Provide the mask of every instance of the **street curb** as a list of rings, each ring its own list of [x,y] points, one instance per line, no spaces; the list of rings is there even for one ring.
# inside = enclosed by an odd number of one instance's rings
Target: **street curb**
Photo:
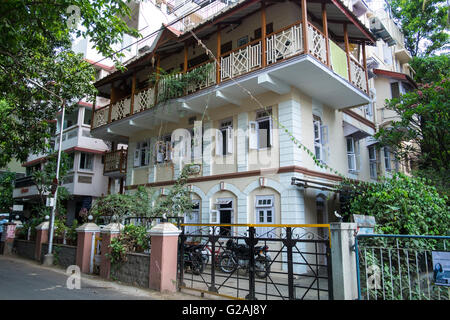
[[[82,281],[89,286],[97,286],[103,288],[110,288],[118,291],[122,293],[134,295],[138,297],[149,297],[156,300],[208,300],[210,299],[203,298],[199,295],[184,293],[186,292],[167,293],[163,293],[150,289],[142,288],[126,284],[119,283],[115,281],[101,278],[96,275],[82,273],[81,276]],[[23,258],[16,255],[4,255],[0,257],[6,260],[10,260],[31,265],[32,265],[41,269],[50,271],[61,274],[66,275],[65,269],[59,266],[45,266],[36,261]]]

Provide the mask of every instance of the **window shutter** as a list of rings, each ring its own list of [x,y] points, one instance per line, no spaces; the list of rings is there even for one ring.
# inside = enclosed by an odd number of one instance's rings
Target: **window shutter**
[[[140,166],[141,153],[140,144],[140,143],[136,143],[136,147],[134,153],[134,166],[136,167]]]
[[[320,122],[321,121],[314,121],[313,126],[314,124],[314,138],[315,142],[316,142],[320,143],[321,139],[321,132],[320,127],[321,129]]]
[[[327,125],[324,125],[320,126],[320,134],[321,144],[324,145],[328,144],[328,127]]]
[[[270,126],[269,124],[269,131],[270,129],[269,136],[269,146],[267,147],[272,147],[273,143],[273,121],[271,116],[269,119]]]
[[[142,151],[145,152],[144,160],[144,164],[147,165],[149,164],[150,152],[150,147],[148,146]]]
[[[164,150],[163,152],[164,146],[164,142],[162,141],[157,141],[155,145],[156,153],[156,161],[157,163],[161,163],[164,162]]]
[[[360,144],[359,140],[358,140],[354,142],[355,148],[355,169],[356,171],[360,171]]]
[[[259,127],[258,122],[254,121],[250,121],[249,124],[249,149],[258,149],[258,135]]]
[[[226,140],[227,146],[227,154],[232,154],[233,152],[233,139],[234,141],[233,132],[233,128],[231,127],[227,127],[226,132],[227,142]]]
[[[173,160],[172,159],[172,150],[171,143],[170,141],[166,141],[165,144],[166,149],[165,147],[165,149],[166,153],[165,151],[165,156],[164,160],[167,161]]]
[[[215,152],[216,156],[219,156],[223,155],[223,141],[222,132],[219,130],[215,130]]]
[[[196,121],[194,125],[194,134],[193,145],[194,143],[193,149],[194,155],[194,159],[201,159],[202,157],[202,135],[203,137],[202,130],[202,122],[200,121]]]

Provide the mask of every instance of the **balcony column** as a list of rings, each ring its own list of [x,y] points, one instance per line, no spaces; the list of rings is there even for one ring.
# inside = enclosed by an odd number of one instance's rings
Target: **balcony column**
[[[97,94],[94,94],[93,107],[92,106],[91,121],[91,130],[93,130],[94,119],[96,107],[96,104]]]
[[[221,79],[221,75],[220,77],[221,71],[221,27],[222,26],[218,25],[217,34],[217,49],[216,60],[217,58],[216,67],[216,84],[219,84]]]
[[[303,41],[303,45],[305,53],[309,53],[308,42],[308,26],[307,11],[307,7],[306,0],[301,0],[302,20]]]
[[[135,94],[136,88],[136,73],[135,71],[133,72],[132,81],[131,95],[130,108],[130,115],[133,115],[134,111]]]
[[[262,67],[264,68],[266,65],[266,4],[264,0],[261,3],[261,31],[262,51]]]
[[[111,122],[112,108],[113,103],[115,103],[117,98],[116,95],[115,86],[115,82],[113,81],[111,85],[110,103],[109,105],[108,112],[108,119],[107,123],[109,123]]]
[[[326,3],[322,3],[322,22],[323,30],[325,38],[326,44],[326,60],[327,66],[330,66],[330,58],[329,39],[328,31],[327,18]]]
[[[187,73],[188,65],[188,49],[187,42],[184,42],[184,58],[183,69],[183,73]]]
[[[351,84],[351,69],[350,62],[349,45],[348,32],[347,27],[347,23],[344,23],[343,26],[344,30],[344,34],[345,50],[347,58],[348,79],[348,80]]]
[[[156,75],[155,90],[155,94],[154,98],[155,100],[154,104],[155,106],[158,102],[158,84],[160,73],[160,57],[159,55],[155,55],[157,56],[156,63]]]
[[[362,49],[363,65],[365,73],[366,84],[367,94],[369,94],[369,90],[368,75],[367,66],[366,51],[365,42],[363,42],[362,45]]]

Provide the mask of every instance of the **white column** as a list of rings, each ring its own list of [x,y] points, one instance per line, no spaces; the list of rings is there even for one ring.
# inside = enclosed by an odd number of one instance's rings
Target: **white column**
[[[238,114],[237,121],[237,166],[238,172],[248,171],[248,152],[249,152],[247,139],[248,141],[248,112]]]
[[[150,145],[151,155],[149,160],[148,177],[148,183],[152,183],[155,182],[156,174],[155,175],[156,169],[155,158],[156,156],[155,151],[156,137],[152,137],[151,139],[150,137]]]
[[[127,161],[126,183],[127,186],[129,186],[133,184],[133,178],[134,158],[134,154],[136,147],[136,142],[133,142],[128,144]]]
[[[213,134],[211,129],[212,127],[212,121],[208,121],[204,123],[203,132],[203,165],[202,163],[203,176],[207,176],[212,175],[212,155],[213,143],[212,138]]]
[[[291,100],[280,102],[278,110],[280,124],[284,126],[297,140],[301,141],[301,116],[300,105],[297,101]],[[286,133],[284,128],[279,128],[279,135],[280,143],[279,141],[280,157],[280,167],[286,166],[297,165],[301,165],[301,150],[298,144],[294,144],[290,136]]]

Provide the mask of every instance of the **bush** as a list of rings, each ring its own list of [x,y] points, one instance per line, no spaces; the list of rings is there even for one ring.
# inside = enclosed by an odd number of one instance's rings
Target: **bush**
[[[123,230],[118,237],[112,239],[110,246],[111,250],[110,257],[112,264],[122,261],[126,261],[126,254],[129,252],[143,252],[146,250],[150,249],[150,237],[148,234],[147,228],[144,226],[135,226],[130,224],[125,226]]]
[[[377,224],[376,229],[376,233],[387,234],[404,234],[427,235],[447,235],[450,226],[449,211],[446,203],[447,197],[441,197],[434,187],[427,184],[425,179],[419,178],[409,177],[401,173],[397,173],[391,178],[385,178],[379,183],[367,184],[365,189],[364,189],[350,201],[349,210],[350,214],[358,214],[375,216]]]

